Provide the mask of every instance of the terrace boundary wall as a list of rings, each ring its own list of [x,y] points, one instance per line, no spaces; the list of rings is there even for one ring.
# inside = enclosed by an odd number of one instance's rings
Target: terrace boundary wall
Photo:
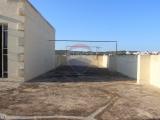
[[[140,84],[150,84],[160,88],[160,69],[159,71],[160,65],[160,55],[118,55],[116,56],[109,56],[109,63],[108,67],[110,71],[111,70],[119,72],[127,76],[131,77],[135,79],[137,79],[137,83]],[[117,61],[116,59],[117,56]]]
[[[55,55],[55,42],[50,42],[47,40],[55,40],[55,30],[48,22],[34,7],[28,0],[0,0],[0,24],[8,24],[8,78],[4,79],[0,79],[4,81],[10,81],[19,82],[26,81],[38,76],[59,66],[60,65],[69,65],[66,61],[66,56],[59,56]],[[160,56],[158,55],[114,55],[110,56],[106,55],[107,56],[94,56],[95,59],[92,61],[91,65],[102,66],[108,68],[111,70],[119,72],[133,78],[137,79],[137,83],[142,84],[151,84],[155,86],[160,87],[160,74],[159,70],[160,66]]]
[[[102,66],[108,68],[108,55],[103,56],[99,56],[93,55],[92,58],[94,58],[91,63],[91,65],[93,65],[97,66],[102,67]],[[57,68],[59,65],[69,65],[69,63],[67,61],[66,55],[59,55],[61,56],[57,55],[55,56],[59,56],[56,61],[57,61],[57,66],[56,64]],[[87,56],[86,55],[82,55],[80,56],[82,57],[86,57],[87,59]],[[80,55],[74,55],[76,58],[76,56],[79,57]],[[89,55],[88,58],[90,57]]]
[[[150,84],[160,88],[160,56],[158,55],[148,55],[144,56],[146,55],[142,56],[143,55],[139,56],[139,65],[138,63],[139,68],[137,72],[139,73],[138,80],[137,78],[137,83],[142,84]]]
[[[135,55],[116,55],[118,56],[114,55],[110,55],[112,56],[109,56],[109,63],[108,61],[109,65],[108,66],[109,70],[116,71],[121,73],[127,76],[131,77],[135,79],[137,79],[137,56]]]

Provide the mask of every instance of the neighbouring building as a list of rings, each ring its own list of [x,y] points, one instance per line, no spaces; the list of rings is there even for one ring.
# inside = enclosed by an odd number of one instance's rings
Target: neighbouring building
[[[0,0],[0,55],[0,81],[25,81],[29,80],[46,72],[54,68],[55,68],[55,42],[49,42],[49,40],[55,40],[55,30],[46,20],[34,7],[28,0]]]
[[[125,53],[128,55],[132,54],[128,51]]]

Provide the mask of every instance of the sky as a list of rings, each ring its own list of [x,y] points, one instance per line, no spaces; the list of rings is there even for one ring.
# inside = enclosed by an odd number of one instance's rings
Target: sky
[[[160,0],[29,0],[32,4],[42,15],[56,30],[56,40],[81,40],[102,41],[118,41],[118,50],[135,51],[160,51]],[[115,43],[87,43],[87,45],[97,46],[104,47],[100,49],[106,51],[115,50]],[[62,44],[58,43],[57,47],[58,46],[62,45]],[[67,44],[63,42],[64,47]],[[66,43],[70,45],[74,43]]]

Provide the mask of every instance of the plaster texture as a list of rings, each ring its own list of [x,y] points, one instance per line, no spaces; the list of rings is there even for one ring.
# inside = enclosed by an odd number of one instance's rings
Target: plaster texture
[[[137,69],[138,67],[137,72],[137,83],[143,84],[150,83],[150,70],[151,56],[149,55],[138,55],[138,64]]]
[[[76,59],[75,60],[79,58],[84,58],[91,61],[92,62],[87,64],[98,66],[101,66],[107,68],[108,66],[108,56],[107,55],[103,56],[97,56],[96,58],[96,55],[88,55],[90,56],[85,55],[81,55],[67,56],[67,59],[65,55],[61,55],[57,60],[61,61],[60,62],[60,64],[58,61],[58,66],[57,67],[60,65],[69,65],[68,61],[72,59]],[[78,62],[74,64],[76,65],[77,63],[77,65],[80,64]],[[87,62],[82,60],[81,60],[81,62]]]
[[[128,76],[133,78],[136,79],[137,79],[137,56],[135,55],[116,55],[118,56],[113,55],[111,56],[109,56],[108,61],[108,66],[109,70],[114,71],[116,71]]]
[[[151,58],[150,73],[150,84],[154,85],[155,86],[160,88],[160,56],[158,55],[152,55]]]
[[[0,24],[8,24],[8,78],[4,80],[7,81],[25,81],[33,78],[50,70],[55,68],[55,42],[49,42],[48,39],[55,40],[55,30],[45,19],[30,3],[28,0],[0,0]],[[5,79],[0,79],[1,80],[5,81],[3,80]]]
[[[117,55],[117,71],[130,77],[137,79],[137,56],[135,55]]]
[[[55,68],[55,42],[51,42],[47,40],[55,40],[55,30],[42,16],[29,2],[26,2],[25,13],[25,25],[24,23],[25,29],[25,36],[24,49],[25,61],[24,59],[25,67],[25,81],[29,80],[31,79]]]

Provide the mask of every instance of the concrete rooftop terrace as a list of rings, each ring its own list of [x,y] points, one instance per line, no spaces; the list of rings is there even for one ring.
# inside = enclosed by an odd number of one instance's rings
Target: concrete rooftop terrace
[[[77,76],[72,68],[68,66],[59,66],[59,67],[25,83],[21,83],[15,87],[14,86],[9,89],[0,89],[0,114],[0,118],[11,119],[25,119],[34,120],[35,118],[38,120],[102,120],[106,120],[135,119],[147,120],[152,119],[156,119],[160,118],[160,89],[148,84],[136,84],[136,80],[128,77],[116,72],[110,71],[106,68],[101,68],[93,66],[89,67],[86,71],[84,76]],[[3,86],[0,87],[3,88],[9,84],[3,82]]]

